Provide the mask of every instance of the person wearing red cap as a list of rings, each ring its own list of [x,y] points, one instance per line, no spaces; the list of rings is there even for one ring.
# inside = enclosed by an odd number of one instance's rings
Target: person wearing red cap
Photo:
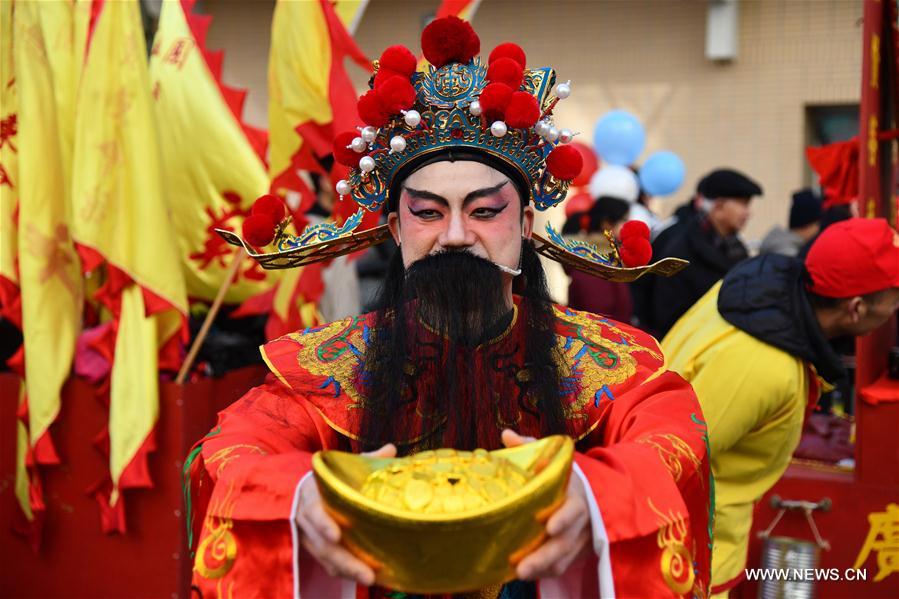
[[[823,391],[847,375],[828,340],[843,335],[863,335],[882,325],[899,307],[899,235],[882,219],[852,219],[829,226],[813,243],[804,260],[777,254],[760,255],[735,267],[677,322],[661,343],[670,368],[689,380],[698,396],[708,425],[712,468],[716,483],[712,592],[723,596],[743,578],[754,504],[779,480],[799,442],[804,419]]]

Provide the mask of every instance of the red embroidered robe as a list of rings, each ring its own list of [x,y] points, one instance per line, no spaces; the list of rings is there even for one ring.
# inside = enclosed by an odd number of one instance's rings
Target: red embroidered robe
[[[540,581],[543,595],[602,596],[638,597],[707,596],[709,579],[711,478],[709,470],[707,433],[698,402],[690,386],[678,375],[667,370],[657,341],[639,330],[591,314],[557,307],[557,340],[564,359],[563,408],[577,433],[576,471],[589,488],[596,555],[573,566],[557,581]],[[185,468],[189,517],[195,561],[193,584],[204,597],[243,597],[330,596],[341,588],[298,544],[291,515],[298,482],[311,471],[311,455],[318,450],[352,446],[364,398],[357,387],[362,356],[374,316],[362,315],[286,336],[262,346],[263,354],[274,376],[220,413],[218,424],[192,451]],[[511,426],[522,434],[537,436],[540,422],[532,413],[513,409]],[[517,305],[511,326],[494,343],[520,347],[524,329]],[[428,427],[421,427],[396,443],[414,442]],[[367,597],[367,589],[357,589],[357,597]]]

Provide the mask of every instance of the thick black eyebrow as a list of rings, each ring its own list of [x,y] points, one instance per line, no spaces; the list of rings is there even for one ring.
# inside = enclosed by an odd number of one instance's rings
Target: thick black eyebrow
[[[502,182],[494,186],[480,189],[469,192],[465,197],[463,201],[463,207],[477,199],[492,195],[500,191],[503,187],[509,183],[508,178]],[[407,186],[403,187],[413,198],[420,199],[425,199],[435,201],[445,206],[449,205],[448,200],[441,196],[432,192],[424,190],[417,190]]]

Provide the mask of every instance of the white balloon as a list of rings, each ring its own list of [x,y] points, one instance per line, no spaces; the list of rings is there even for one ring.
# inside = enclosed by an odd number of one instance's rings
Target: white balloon
[[[592,177],[588,186],[588,191],[593,198],[598,198],[604,196],[618,198],[632,203],[636,201],[639,196],[640,187],[637,176],[627,167],[616,165],[604,165]]]

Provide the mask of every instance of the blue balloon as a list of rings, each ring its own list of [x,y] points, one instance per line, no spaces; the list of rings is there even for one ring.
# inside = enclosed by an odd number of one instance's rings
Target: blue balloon
[[[683,162],[675,153],[668,151],[659,151],[650,155],[639,170],[639,180],[644,191],[651,196],[664,196],[669,195],[677,191],[683,183],[685,176],[685,167]]]
[[[645,132],[640,122],[634,115],[622,110],[614,110],[607,113],[596,123],[594,131],[594,148],[604,163],[613,165],[628,166],[634,163],[641,153],[645,144]]]

